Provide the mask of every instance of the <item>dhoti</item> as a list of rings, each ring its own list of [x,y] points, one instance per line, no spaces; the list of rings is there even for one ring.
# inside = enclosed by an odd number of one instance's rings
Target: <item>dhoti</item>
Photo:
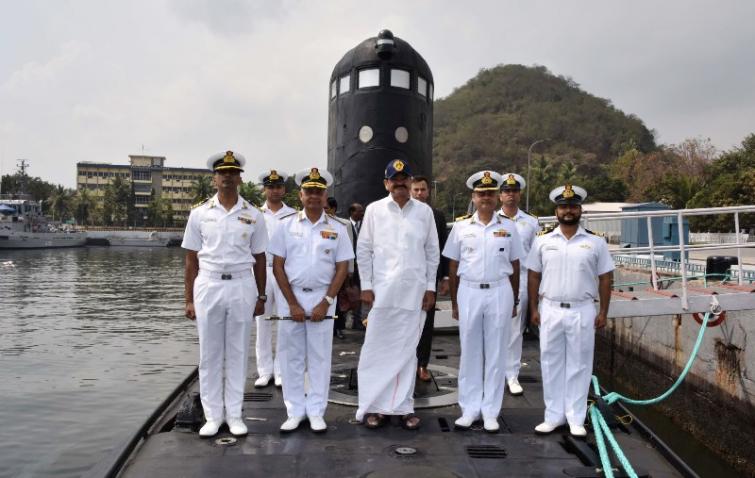
[[[326,411],[330,382],[333,320],[296,322],[292,320],[283,320],[279,325],[280,360],[283,383],[283,397],[288,417],[323,417]],[[311,316],[312,310],[321,301],[327,292],[326,288],[303,291],[300,287],[292,286],[293,291],[306,316]],[[279,313],[283,316],[290,316],[288,304],[283,300],[279,305]],[[305,392],[305,370],[309,378],[309,390]],[[329,307],[327,315],[332,317],[335,311],[335,304]]]
[[[541,364],[545,410],[545,421],[552,424],[562,423],[566,420],[569,424],[583,426],[587,409],[587,399],[592,373],[595,335],[594,322],[597,313],[593,300],[568,303],[569,307],[561,307],[561,303],[542,298],[539,306],[541,319],[540,332]]]
[[[470,417],[497,418],[500,412],[504,391],[504,371],[506,350],[513,306],[513,295],[508,278],[489,285],[490,288],[481,289],[478,284],[462,280],[458,290],[459,329],[461,352],[458,383],[459,403],[463,415]]]
[[[387,415],[405,415],[414,412],[413,396],[416,374],[417,361],[416,350],[424,323],[426,313],[422,310],[410,310],[386,307],[375,307],[368,313],[368,324],[364,343],[361,351],[358,368],[358,409],[356,413],[356,419],[361,421],[366,413],[379,413]]]
[[[276,303],[279,298],[280,294],[278,290],[278,286],[273,274],[272,267],[268,265],[267,270],[266,299],[264,315],[256,317],[257,333],[255,347],[257,370],[259,376],[270,375],[274,375],[278,376],[281,374],[279,358],[280,352],[280,343],[275,333],[274,325],[274,321],[264,319],[277,314],[277,310]],[[273,337],[276,336],[275,354],[273,354]]]
[[[221,421],[225,418],[241,418],[246,374],[249,343],[254,305],[257,295],[257,289],[251,270],[233,274],[233,279],[225,281],[201,270],[194,284],[194,299],[199,340],[200,359],[199,366],[200,396],[206,420]]]

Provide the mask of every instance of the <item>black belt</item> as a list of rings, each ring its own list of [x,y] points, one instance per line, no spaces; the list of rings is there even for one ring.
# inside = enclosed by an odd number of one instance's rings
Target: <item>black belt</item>
[[[221,274],[221,280],[231,280],[233,278],[232,274]]]
[[[567,302],[561,302],[560,304],[559,302],[559,307],[569,309],[571,306],[571,304]]]
[[[480,283],[479,286],[480,289],[488,289],[490,288],[490,284],[488,283]]]

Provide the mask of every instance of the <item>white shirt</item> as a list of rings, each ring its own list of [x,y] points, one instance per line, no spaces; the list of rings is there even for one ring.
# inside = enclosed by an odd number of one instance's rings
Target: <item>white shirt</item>
[[[472,217],[455,222],[450,233],[443,251],[444,256],[459,263],[457,274],[462,278],[469,281],[486,283],[498,281],[506,278],[513,273],[512,262],[516,260],[523,261],[525,257],[515,222],[496,213],[487,225],[480,222],[477,211]]]
[[[323,212],[320,218],[314,224],[307,218],[304,210],[281,220],[279,226],[272,238],[268,249],[269,253],[286,259],[284,268],[290,285],[301,288],[321,289],[329,286],[335,274],[335,263],[354,259],[354,253],[344,225]]]
[[[527,267],[531,270],[542,274],[539,296],[555,301],[574,301],[593,300],[598,298],[598,276],[614,270],[615,266],[604,239],[586,231],[580,226],[576,234],[568,241],[559,227],[547,234],[537,237],[527,258]]]
[[[390,196],[370,204],[366,209],[358,239],[356,255],[362,290],[373,290],[375,297],[374,307],[385,307],[420,310],[424,291],[435,291],[436,274],[440,256],[438,237],[432,209],[424,203],[410,198],[402,209]]]
[[[506,216],[502,208],[499,212],[503,216],[513,221],[516,225],[522,245],[524,255],[520,264],[520,275],[526,282],[527,273],[527,269],[523,263],[530,251],[535,239],[536,235],[540,228],[538,220],[533,216],[524,212],[519,208],[513,217]]]
[[[213,272],[237,272],[250,269],[255,262],[253,255],[265,252],[268,241],[265,222],[261,211],[239,196],[237,203],[228,211],[220,204],[217,194],[207,201],[191,210],[181,247],[189,250],[198,251],[199,269]]]
[[[267,202],[265,202],[261,209],[264,215],[268,235],[268,239],[271,239],[280,222],[281,218],[297,211],[293,208],[284,203],[278,211],[274,212],[268,206]],[[273,258],[271,253],[267,252],[266,255],[267,266],[272,267]]]

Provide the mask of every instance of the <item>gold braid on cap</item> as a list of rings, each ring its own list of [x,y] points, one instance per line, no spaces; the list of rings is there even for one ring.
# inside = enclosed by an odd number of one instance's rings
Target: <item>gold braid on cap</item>
[[[235,160],[233,152],[229,150],[225,154],[223,161],[224,164],[231,163],[235,163]]]
[[[565,186],[565,189],[562,194],[562,197],[568,199],[574,197],[575,193],[572,189],[572,185],[567,183]]]

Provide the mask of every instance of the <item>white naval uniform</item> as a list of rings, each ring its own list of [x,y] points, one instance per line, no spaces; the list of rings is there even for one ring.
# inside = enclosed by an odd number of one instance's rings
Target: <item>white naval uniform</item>
[[[324,213],[314,225],[307,219],[304,210],[282,219],[270,243],[268,250],[271,254],[285,259],[285,272],[294,295],[307,316],[311,315],[312,309],[322,301],[335,274],[336,263],[353,259],[354,255],[345,226]],[[289,319],[279,323],[280,360],[283,383],[283,395],[288,417],[322,417],[326,410],[330,380],[333,325],[332,320],[296,322]],[[278,313],[283,317],[291,317],[289,305],[278,288],[277,293]],[[305,396],[305,369],[309,377],[309,389]],[[333,317],[335,310],[335,303],[328,308],[327,315]]]
[[[273,352],[273,322],[264,318],[277,314],[276,299],[278,285],[274,278],[272,270],[272,254],[266,252],[267,266],[267,278],[265,294],[267,298],[265,305],[264,315],[256,317],[256,324],[257,330],[255,347],[257,370],[259,376],[272,375],[279,376],[281,373],[279,359],[279,343],[276,337],[276,344],[275,359]],[[273,212],[265,203],[262,208],[269,240],[272,237],[282,217],[297,212],[294,208],[283,204],[279,211]]]
[[[199,339],[200,357],[199,366],[200,396],[206,420],[222,421],[226,418],[241,418],[250,334],[254,309],[258,293],[252,267],[255,262],[253,255],[265,252],[268,240],[264,219],[261,212],[242,198],[228,211],[220,203],[217,195],[191,211],[182,243],[183,248],[198,252],[199,273],[194,283],[193,293]]]
[[[530,270],[541,273],[539,295],[541,364],[545,407],[545,421],[554,424],[567,422],[571,425],[584,425],[587,409],[587,399],[592,373],[595,331],[594,322],[596,315],[595,301],[598,297],[598,276],[614,270],[614,264],[604,239],[588,232],[580,226],[577,233],[568,241],[558,227],[551,232],[537,237],[528,256],[526,264]]]
[[[464,417],[497,418],[501,407],[504,391],[504,367],[514,300],[514,295],[509,277],[513,272],[512,261],[524,259],[521,242],[514,222],[498,214],[494,214],[488,225],[481,223],[476,212],[472,217],[455,222],[444,248],[443,255],[459,263],[457,274],[460,278],[457,298],[461,352],[458,383],[459,403]]]
[[[366,413],[378,413],[390,415],[405,415],[413,412],[413,394],[417,363],[416,348],[420,338],[426,313],[421,309],[425,291],[435,291],[437,269],[440,257],[437,231],[432,210],[428,205],[411,198],[402,209],[390,196],[367,206],[358,238],[356,255],[362,290],[373,290],[375,299],[367,318],[368,324],[358,366],[358,407],[356,419],[361,421]]]
[[[520,275],[518,296],[519,304],[516,316],[512,318],[512,325],[507,350],[505,376],[506,380],[517,379],[521,366],[522,344],[523,333],[526,326],[526,322],[528,303],[527,281],[528,271],[525,266],[524,261],[528,255],[540,227],[537,219],[519,209],[513,217],[508,218],[501,208],[500,213],[515,223],[521,241],[524,254],[520,263]]]

